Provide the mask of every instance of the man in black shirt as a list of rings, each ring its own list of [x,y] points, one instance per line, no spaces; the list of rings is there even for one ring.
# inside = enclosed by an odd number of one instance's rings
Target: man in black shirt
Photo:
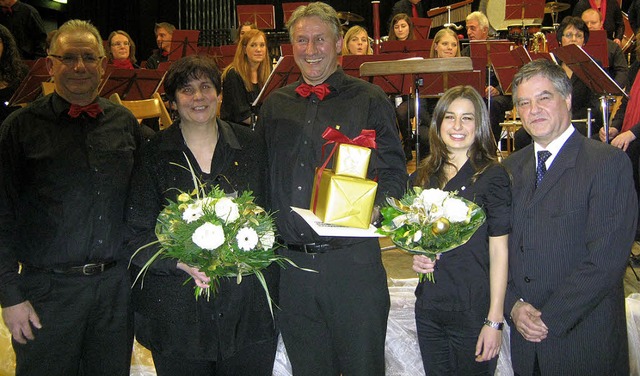
[[[34,7],[16,0],[0,0],[0,24],[4,25],[13,35],[21,55],[23,59],[32,60],[46,56],[45,49],[47,33],[40,15]]]
[[[377,149],[373,150],[369,170],[369,179],[377,176],[378,186],[376,204],[381,204],[386,196],[402,196],[407,180],[404,156],[395,123],[393,106],[380,88],[359,79],[348,76],[336,64],[343,42],[340,32],[340,23],[334,9],[321,1],[299,8],[293,13],[287,26],[293,46],[293,56],[302,74],[302,81],[273,92],[262,105],[256,131],[264,133],[268,154],[268,173],[271,207],[275,211],[279,235],[286,248],[281,252],[301,267],[318,271],[312,272],[294,268],[281,270],[279,324],[285,345],[295,374],[334,375],[384,375],[384,345],[389,304],[388,290],[378,240],[374,238],[320,237],[296,214],[291,211],[290,206],[309,208],[315,168],[322,164],[321,148],[324,142],[321,135],[327,127],[334,127],[350,138],[358,136],[363,129],[375,130]]]
[[[151,56],[146,60],[146,69],[157,69],[160,63],[168,61],[168,56],[170,52],[172,35],[175,30],[175,26],[167,22],[163,22],[155,25],[154,31],[158,48],[154,50]]]
[[[130,283],[127,270],[128,256],[122,251],[124,207],[135,153],[141,141],[138,122],[129,111],[98,96],[98,86],[107,64],[99,32],[87,21],[71,20],[61,26],[51,45],[47,66],[55,81],[55,93],[38,99],[25,108],[12,113],[0,127],[0,302],[4,321],[12,334],[16,360],[16,375],[78,375],[81,369],[84,375],[128,375],[132,345],[132,316],[129,309]]]

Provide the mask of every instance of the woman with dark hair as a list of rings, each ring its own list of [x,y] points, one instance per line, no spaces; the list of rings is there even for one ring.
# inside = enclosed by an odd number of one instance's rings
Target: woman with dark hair
[[[388,35],[388,40],[397,40],[401,41],[410,40],[416,40],[413,23],[408,15],[404,13],[400,13],[395,15],[392,19]]]
[[[117,30],[112,32],[111,32],[108,38],[108,45],[109,47],[107,51],[108,57],[108,63],[113,65],[117,68],[122,69],[129,69],[140,68],[136,63],[135,53],[136,49],[135,44],[128,33],[122,30]]]
[[[569,78],[572,85],[571,106],[571,113],[574,127],[582,134],[587,136],[587,126],[585,121],[578,122],[575,120],[582,120],[587,118],[588,110],[590,107],[592,113],[591,118],[593,119],[592,130],[592,137],[597,137],[599,130],[602,126],[602,118],[598,96],[563,62],[558,59],[558,63],[563,69]],[[556,33],[556,37],[560,46],[566,46],[572,44],[582,47],[589,41],[589,29],[583,20],[579,17],[567,16],[561,22]],[[522,128],[514,133],[514,149],[518,150],[526,146],[531,143],[532,139],[525,130]]]
[[[226,67],[222,75],[223,85],[223,97],[220,115],[223,120],[250,125],[255,123],[258,109],[252,106],[260,91],[266,82],[272,69],[264,32],[257,29],[250,29],[243,34],[238,45],[233,62]]]
[[[212,282],[201,270],[173,259],[158,259],[153,262],[140,284],[133,287],[132,298],[135,311],[135,334],[139,342],[151,351],[158,376],[189,375],[271,375],[275,356],[277,335],[265,294],[256,276],[245,276],[239,285],[235,279],[220,279],[216,294],[209,299],[204,298],[194,299],[194,286],[206,287]],[[156,220],[168,200],[176,200],[177,190],[190,191],[194,189],[191,173],[183,168],[189,162],[198,178],[209,187],[217,185],[229,195],[236,195],[241,191],[252,190],[259,205],[264,198],[264,162],[266,158],[263,143],[249,128],[219,120],[217,114],[220,89],[220,76],[216,64],[210,57],[192,55],[172,63],[165,78],[164,85],[171,108],[178,113],[177,119],[172,126],[156,134],[144,147],[133,174],[126,216],[126,221],[131,233],[127,243],[128,249],[132,253],[142,246],[157,240],[155,232]],[[132,259],[133,272],[136,276],[140,269],[158,249],[156,244],[141,251]],[[263,271],[272,298],[277,298],[278,267],[273,265]],[[194,280],[184,283],[190,277]]]
[[[457,86],[446,91],[436,105],[430,129],[430,155],[419,164],[414,179],[414,185],[457,192],[458,195],[476,203],[485,211],[487,219],[466,244],[439,256],[436,262],[425,256],[413,256],[413,269],[419,273],[433,272],[436,284],[426,280],[419,284],[416,290],[417,299],[415,309],[418,338],[426,375],[493,375],[502,339],[503,306],[507,283],[508,237],[510,230],[510,216],[511,194],[509,176],[503,166],[498,163],[496,145],[490,128],[487,108],[480,94],[470,86]]]
[[[29,70],[26,64],[24,64],[16,44],[15,40],[9,30],[0,24],[0,123],[12,112],[19,107],[8,107],[7,103],[11,98],[23,79],[25,78]]]

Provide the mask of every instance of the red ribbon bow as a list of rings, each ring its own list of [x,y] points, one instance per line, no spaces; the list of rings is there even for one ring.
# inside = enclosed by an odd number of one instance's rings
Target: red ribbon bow
[[[70,117],[75,118],[79,117],[82,113],[86,113],[89,117],[95,118],[101,113],[103,112],[99,104],[94,102],[94,103],[85,106],[81,106],[76,104],[71,104],[68,113]]]
[[[301,96],[307,98],[311,93],[315,93],[319,100],[323,100],[325,96],[331,92],[328,84],[324,83],[319,85],[313,86],[303,82],[294,90]]]
[[[317,169],[315,179],[315,194],[313,198],[312,211],[315,213],[317,206],[320,182],[323,172],[334,154],[341,143],[354,145],[376,149],[377,145],[375,140],[376,134],[376,130],[362,129],[360,135],[352,139],[351,139],[336,129],[335,128],[327,127],[321,136],[327,141],[322,147],[322,159],[324,159],[324,150],[325,146],[334,143],[336,144],[327,158],[321,167]]]

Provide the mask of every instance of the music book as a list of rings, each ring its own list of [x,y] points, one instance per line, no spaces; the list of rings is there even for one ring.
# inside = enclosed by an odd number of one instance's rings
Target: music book
[[[387,53],[389,54],[371,55],[349,55],[343,56],[341,65],[345,73],[354,77],[363,79],[380,87],[386,94],[393,95],[393,94],[406,95],[410,94],[413,81],[411,75],[380,75],[364,77],[360,76],[360,68],[362,64],[370,62],[391,61],[395,61],[410,58],[416,58],[415,54],[397,53]]]
[[[14,106],[18,104],[31,102],[37,98],[42,92],[42,82],[50,81],[51,77],[46,66],[46,58],[40,58],[35,61],[28,73],[16,90],[9,101],[9,106]]]
[[[582,47],[586,52],[597,61],[600,62],[602,67],[606,68],[610,67],[609,66],[607,40],[606,30],[595,30],[589,32],[589,41]]]
[[[273,5],[237,5],[236,10],[238,17],[238,24],[241,25],[247,22],[256,24],[259,29],[266,29],[271,30],[275,29],[275,9]]]
[[[172,35],[171,48],[168,57],[168,61],[173,62],[183,57],[197,54],[199,50],[198,45],[197,45],[200,32],[199,30],[174,30]]]
[[[487,67],[491,64],[490,53],[507,53],[512,50],[515,46],[513,42],[506,40],[479,40],[477,41],[470,41],[469,48],[474,70],[480,70],[481,72],[483,82],[488,86],[487,71]],[[483,91],[480,93],[484,93],[484,89]]]
[[[430,39],[424,39],[422,40],[410,40],[400,41],[396,40],[386,41],[382,42],[380,46],[380,54],[393,53],[413,53],[417,56],[425,58],[429,58],[431,46],[434,40]]]
[[[102,97],[109,98],[112,94],[117,93],[122,100],[141,100],[151,98],[160,87],[167,71],[140,69],[115,69],[112,67],[108,67],[108,74],[99,94]]]

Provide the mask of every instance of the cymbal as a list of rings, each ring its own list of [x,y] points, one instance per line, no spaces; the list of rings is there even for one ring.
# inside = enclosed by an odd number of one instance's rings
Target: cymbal
[[[546,2],[544,9],[544,13],[556,13],[561,12],[570,8],[570,5],[565,3],[553,2],[548,2],[547,4]]]
[[[363,17],[357,14],[349,12],[338,12],[337,15],[340,20],[351,22],[360,22],[365,21]]]

